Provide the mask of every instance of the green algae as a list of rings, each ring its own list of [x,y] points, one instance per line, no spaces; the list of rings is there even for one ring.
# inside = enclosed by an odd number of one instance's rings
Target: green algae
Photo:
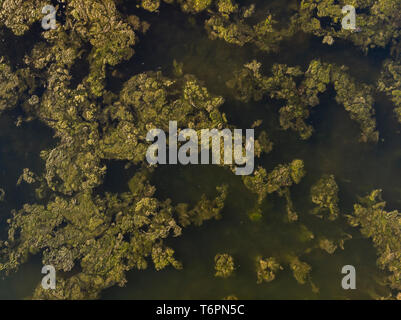
[[[343,235],[338,234],[333,238],[312,237],[314,233],[296,222],[311,210],[300,203],[298,188],[311,188],[312,202],[318,205],[318,211],[329,212],[330,221],[341,215],[338,192],[344,184],[322,175],[309,170],[313,162],[307,155],[291,155],[292,149],[278,162],[276,157],[285,144],[277,132],[279,127],[293,130],[304,140],[314,138],[312,119],[315,107],[323,108],[322,97],[333,87],[336,94],[334,100],[344,108],[359,127],[361,141],[379,143],[374,104],[374,86],[350,75],[349,68],[319,59],[308,61],[307,65],[273,64],[270,76],[264,76],[263,65],[256,60],[238,61],[225,90],[186,72],[187,64],[175,64],[175,74],[153,70],[129,71],[119,90],[111,92],[107,86],[108,74],[124,62],[137,59],[135,50],[145,24],[140,7],[154,14],[177,7],[186,14],[196,15],[194,26],[201,20],[201,27],[212,41],[224,40],[231,45],[252,46],[263,52],[280,52],[280,45],[300,31],[319,37],[332,37],[330,41],[345,40],[369,53],[372,48],[390,45],[394,61],[384,63],[379,89],[389,95],[398,110],[397,15],[389,6],[389,1],[368,2],[358,7],[370,11],[357,19],[363,31],[356,34],[325,27],[319,20],[328,17],[338,24],[341,6],[323,0],[318,6],[312,1],[302,1],[288,27],[283,27],[272,13],[260,14],[259,5],[242,7],[233,1],[158,1],[138,1],[134,18],[113,1],[67,1],[66,23],[53,30],[42,33],[42,37],[26,55],[21,65],[13,65],[5,56],[0,59],[0,111],[7,113],[22,108],[19,122],[22,126],[34,117],[53,130],[55,143],[41,151],[44,169],[31,170],[22,165],[18,184],[25,182],[34,187],[38,199],[17,207],[8,217],[9,228],[2,244],[1,268],[8,275],[36,255],[66,274],[58,278],[57,291],[46,291],[37,285],[33,298],[60,299],[100,298],[107,288],[129,285],[127,275],[129,270],[140,270],[139,278],[149,279],[145,270],[151,262],[155,270],[178,269],[193,282],[208,276],[186,273],[185,269],[197,270],[190,258],[182,263],[174,256],[182,246],[177,241],[172,248],[164,242],[174,241],[191,225],[204,228],[216,223],[230,224],[231,212],[246,211],[253,221],[238,229],[250,238],[252,257],[240,255],[241,264],[249,263],[254,276],[254,257],[275,257],[291,271],[298,284],[310,283],[311,288],[300,289],[304,297],[315,298],[319,290],[311,279],[313,249],[318,247],[338,258],[336,249],[341,243]],[[148,169],[145,160],[147,130],[154,128],[168,129],[168,120],[177,120],[180,128],[188,127],[196,129],[244,125],[234,115],[232,96],[243,104],[264,103],[267,98],[283,103],[277,113],[279,125],[261,124],[255,146],[259,162],[254,174],[241,180],[228,177],[230,171],[222,168],[224,179],[213,187],[210,195],[198,189],[193,192],[195,201],[174,201],[159,194],[159,186],[151,183],[161,177],[160,168]],[[41,19],[41,1],[5,1],[0,2],[0,24],[20,37]],[[110,161],[124,161],[127,166],[134,166],[125,192],[98,192],[110,171]],[[383,262],[379,265],[392,271],[391,288],[398,290],[398,246],[390,246],[391,252],[386,252],[380,240],[376,246]],[[283,213],[299,229],[291,229],[290,224],[280,224],[276,231],[269,230],[272,235],[283,232],[289,244],[264,244],[269,236],[265,226],[274,223],[275,216]],[[278,263],[259,258],[261,281],[270,281],[279,268]],[[73,66],[84,54],[87,58],[88,72],[76,86],[72,86]],[[232,236],[219,248],[215,248],[222,240],[211,238],[213,253],[247,246]],[[370,225],[365,219],[365,210],[372,212],[370,206],[354,210],[359,220],[351,220],[352,225],[362,225],[362,235],[371,236]],[[232,256],[223,255],[217,259],[218,271],[225,277],[235,270]],[[257,199],[239,210],[228,202],[235,200],[229,192],[237,192],[236,206],[244,196],[250,199],[254,193]],[[393,213],[390,231],[386,232],[386,242],[391,244],[399,229]],[[254,291],[256,296],[280,297],[290,283],[275,291]],[[267,116],[254,109],[246,120],[250,124]],[[250,291],[237,293],[239,297],[253,296]],[[212,172],[205,178],[216,182],[217,176]],[[238,292],[231,287],[223,296]],[[196,184],[202,178],[198,176],[188,183]],[[285,199],[284,207],[279,205],[281,197]],[[310,187],[311,174],[316,184]],[[332,298],[340,295],[325,292]]]

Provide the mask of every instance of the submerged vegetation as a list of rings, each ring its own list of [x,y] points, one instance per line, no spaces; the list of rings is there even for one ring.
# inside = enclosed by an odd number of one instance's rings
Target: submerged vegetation
[[[260,73],[261,64],[255,61],[245,65],[243,70],[236,72],[232,80],[226,84],[234,90],[234,95],[240,100],[246,102],[252,99],[261,100],[264,94],[268,95],[272,98],[286,101],[286,105],[279,110],[281,127],[286,130],[290,129],[297,131],[302,139],[307,139],[312,135],[313,127],[305,122],[309,117],[311,108],[319,104],[319,95],[326,91],[329,84],[333,85],[336,92],[336,101],[344,106],[354,121],[358,122],[361,128],[361,140],[365,142],[378,142],[378,135],[374,118],[373,99],[371,94],[372,88],[367,85],[358,83],[346,73],[346,67],[323,63],[319,60],[312,60],[306,72],[302,72],[299,67],[290,67],[286,65],[273,65],[273,77],[263,77]],[[297,80],[299,76],[303,76],[302,81]]]
[[[401,219],[401,215],[397,210],[389,212],[385,211],[386,204],[381,197],[382,190],[375,190],[369,195],[360,199],[360,203],[354,205],[354,211],[352,215],[348,216],[351,225],[356,227],[361,226],[361,233],[366,237],[371,238],[378,251],[378,258],[377,263],[380,268],[388,270],[391,274],[388,278],[388,282],[391,287],[397,290],[401,290]]]
[[[53,132],[53,141],[38,154],[44,166],[36,168],[20,167],[15,183],[29,189],[35,196],[0,216],[7,226],[0,243],[0,271],[7,277],[37,255],[44,265],[53,265],[58,272],[55,290],[46,290],[39,284],[30,296],[35,299],[97,299],[108,288],[127,285],[127,272],[134,270],[174,268],[180,270],[186,267],[177,255],[173,239],[197,228],[205,232],[205,221],[232,218],[226,209],[233,196],[231,190],[240,188],[253,202],[246,209],[252,228],[259,228],[279,201],[285,215],[282,233],[296,233],[297,245],[290,238],[282,251],[268,252],[255,245],[246,262],[237,258],[235,248],[224,248],[214,258],[214,281],[227,281],[241,275],[241,264],[250,263],[257,283],[264,286],[289,272],[300,285],[308,283],[314,295],[319,293],[319,282],[312,282],[313,262],[310,256],[316,248],[325,254],[335,255],[351,237],[347,232],[349,226],[358,227],[356,232],[372,240],[378,255],[377,263],[388,290],[386,298],[399,298],[401,289],[401,217],[398,211],[387,212],[379,189],[355,203],[353,214],[346,215],[341,200],[342,181],[329,171],[317,178],[308,178],[309,169],[319,165],[293,155],[280,138],[285,134],[302,146],[315,141],[316,111],[325,109],[327,98],[341,106],[358,128],[359,137],[349,137],[367,148],[378,148],[381,136],[375,100],[383,92],[392,102],[394,118],[401,124],[401,2],[392,0],[351,1],[357,10],[358,32],[341,29],[342,9],[346,1],[320,0],[285,1],[288,7],[275,13],[274,7],[256,1],[245,5],[240,0],[72,0],[58,1],[57,29],[41,30],[42,9],[48,2],[40,0],[0,0],[0,115],[13,118],[18,129],[36,120]],[[150,144],[146,138],[148,131],[156,128],[168,131],[170,121],[177,121],[178,131],[188,128],[198,131],[208,128],[243,128],[245,122],[256,131],[255,149],[256,165],[253,174],[241,178],[231,175],[232,168],[225,166],[218,167],[228,179],[224,183],[209,181],[213,190],[198,190],[195,199],[168,197],[159,192],[161,169],[147,164],[146,152]],[[135,52],[141,41],[152,42],[152,26],[159,24],[159,15],[165,10],[177,13],[214,46],[227,45],[231,51],[246,49],[257,53],[234,65],[219,87],[210,86],[202,75],[192,74],[178,58],[169,60],[169,71],[143,67]],[[368,55],[379,47],[389,51],[375,80],[360,78],[350,65],[327,60],[317,54],[299,65],[274,61],[284,47],[298,38],[318,40],[319,45],[335,50],[337,43],[346,44]],[[105,181],[116,162],[122,163],[129,182],[119,181],[123,188],[107,188]],[[260,111],[253,113],[246,106],[264,103],[277,117],[277,126],[263,118]],[[249,120],[239,121],[231,105],[242,104]],[[322,227],[316,235],[305,226],[309,219],[318,220]],[[16,56],[8,47],[23,39],[27,41]],[[0,186],[0,204],[7,200],[8,190]],[[309,190],[301,202],[299,189],[302,185]],[[227,299],[237,299],[237,292],[227,292]],[[383,298],[382,294],[368,292],[369,297]],[[288,152],[284,157],[277,157],[276,150]],[[132,70],[123,70],[133,62],[137,62]],[[267,53],[272,60],[261,59]],[[195,175],[191,183],[198,185]]]

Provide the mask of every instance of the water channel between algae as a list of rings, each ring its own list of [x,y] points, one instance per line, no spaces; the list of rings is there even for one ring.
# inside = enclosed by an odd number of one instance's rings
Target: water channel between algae
[[[184,202],[194,207],[203,193],[210,199],[216,198],[216,186],[228,185],[228,193],[218,219],[205,220],[201,226],[191,225],[182,229],[182,235],[178,237],[167,237],[163,244],[174,249],[174,258],[182,263],[183,269],[176,270],[170,265],[157,272],[150,263],[146,270],[129,270],[124,286],[106,285],[98,297],[106,299],[219,299],[232,295],[242,299],[369,299],[396,295],[397,291],[385,284],[388,272],[377,267],[378,252],[372,240],[362,235],[359,229],[351,226],[346,215],[351,215],[359,196],[365,196],[376,189],[382,189],[388,210],[401,208],[401,136],[401,125],[397,122],[392,101],[382,93],[376,93],[374,106],[377,129],[380,134],[377,144],[360,142],[361,130],[357,122],[352,120],[343,106],[336,102],[335,89],[331,86],[319,96],[320,102],[312,111],[308,121],[314,128],[312,136],[304,141],[294,130],[281,130],[278,110],[285,104],[266,95],[258,101],[239,101],[226,84],[233,77],[233,73],[254,59],[262,64],[262,75],[269,75],[273,65],[279,63],[306,69],[312,60],[319,59],[324,63],[348,66],[348,74],[359,81],[376,87],[384,61],[390,57],[389,47],[371,49],[367,55],[349,41],[339,39],[331,46],[322,43],[321,38],[302,32],[282,41],[277,52],[265,52],[250,42],[240,47],[220,39],[210,39],[203,25],[205,12],[195,15],[182,12],[178,5],[162,4],[157,13],[145,11],[123,1],[116,1],[121,12],[133,14],[150,24],[150,29],[140,36],[132,57],[113,66],[106,66],[105,90],[118,95],[126,82],[134,75],[150,71],[161,71],[164,77],[175,78],[174,63],[182,63],[182,74],[191,74],[201,81],[211,95],[223,96],[225,100],[219,109],[226,114],[228,123],[238,128],[250,128],[257,119],[263,120],[259,129],[265,130],[274,148],[256,160],[256,167],[260,166],[270,172],[280,164],[287,164],[296,159],[303,159],[306,174],[300,183],[291,186],[291,198],[299,220],[291,224],[287,221],[286,198],[275,193],[269,194],[260,204],[261,216],[253,220],[251,213],[257,201],[257,195],[247,188],[240,176],[236,176],[226,168],[208,165],[172,166],[158,166],[148,180],[157,188],[154,197],[160,200],[171,199],[173,206]],[[24,203],[45,203],[43,198],[37,202],[34,189],[28,184],[14,185],[25,167],[39,174],[47,169],[39,156],[40,151],[56,147],[59,138],[53,138],[54,130],[36,119],[16,127],[14,123],[19,115],[25,118],[25,106],[19,106],[1,115],[0,152],[0,186],[6,190],[6,201],[0,203],[1,215],[1,239],[7,239],[8,220],[12,209],[20,209]],[[36,251],[27,262],[0,282],[0,299],[31,297],[41,279],[42,255]],[[103,181],[92,189],[99,194],[136,192],[131,179],[139,169],[138,162],[127,168],[125,159],[104,157],[100,163],[108,166]],[[340,216],[334,221],[312,215],[311,188],[324,174],[333,174],[338,185]],[[281,14],[280,24],[286,25],[286,17],[296,6],[293,1],[255,1],[256,7],[254,20],[268,12]],[[284,267],[271,282],[257,283],[256,262],[259,256],[277,258]],[[215,277],[214,258],[217,253],[227,253],[235,259],[235,273],[227,278]],[[18,48],[0,46],[0,55],[20,59],[23,54],[15,55],[13,50],[29,52],[39,38],[40,28],[34,26],[25,36],[26,44]],[[297,282],[287,262],[295,256],[312,267],[305,285]],[[345,265],[354,265],[357,271],[357,290],[343,290],[341,286],[341,268]],[[346,239],[343,250],[339,247],[331,254],[317,247],[316,239]],[[78,83],[90,72],[84,52],[80,62],[75,64],[73,80]],[[6,27],[2,34],[10,44],[18,40]],[[58,195],[65,194],[69,197],[86,190],[73,190],[71,194],[56,186]],[[59,274],[66,276],[80,272],[76,265],[71,271]],[[46,111],[37,118],[44,118],[53,113]],[[18,62],[14,62],[13,70],[18,69]]]

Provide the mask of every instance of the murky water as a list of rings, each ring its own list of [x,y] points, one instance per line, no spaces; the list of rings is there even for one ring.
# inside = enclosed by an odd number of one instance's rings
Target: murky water
[[[200,22],[168,6],[157,15],[143,13],[141,17],[150,22],[152,27],[135,48],[136,53],[131,60],[119,66],[119,78],[109,77],[109,88],[117,91],[125,80],[139,72],[158,69],[167,75],[171,74],[174,59],[184,64],[184,72],[196,75],[212,93],[223,95],[227,99],[222,110],[227,113],[230,122],[241,128],[248,128],[256,119],[263,119],[263,126],[275,144],[272,152],[262,157],[257,163],[270,170],[280,163],[288,162],[296,158],[304,159],[307,175],[300,184],[291,189],[292,198],[300,220],[293,224],[285,223],[285,200],[275,195],[269,195],[263,204],[263,219],[252,223],[247,212],[255,205],[256,197],[243,186],[241,178],[233,175],[227,169],[210,166],[167,166],[157,169],[153,183],[157,186],[159,198],[171,198],[174,203],[185,202],[195,203],[203,192],[212,195],[217,185],[228,183],[230,192],[220,221],[207,221],[200,227],[185,228],[182,237],[166,241],[176,252],[176,257],[184,264],[184,269],[179,271],[170,268],[157,272],[150,268],[144,271],[132,271],[128,273],[128,283],[125,288],[114,287],[104,291],[102,297],[108,299],[218,299],[233,294],[242,299],[367,299],[388,293],[387,289],[377,283],[384,274],[376,266],[376,253],[370,241],[361,237],[358,231],[347,224],[344,216],[351,211],[357,195],[363,195],[375,188],[382,188],[389,208],[401,208],[401,183],[398,178],[401,174],[401,128],[393,118],[391,103],[381,96],[376,97],[377,118],[381,139],[377,146],[358,143],[359,130],[342,106],[336,104],[332,93],[328,92],[321,97],[321,104],[313,110],[311,120],[316,132],[309,141],[300,141],[294,132],[285,132],[279,129],[278,112],[279,105],[265,99],[257,103],[242,104],[231,99],[225,84],[235,70],[253,59],[262,62],[264,73],[268,75],[272,63],[306,66],[310,60],[319,57],[324,61],[348,65],[352,75],[365,82],[374,83],[386,52],[381,49],[366,56],[347,44],[337,43],[332,47],[325,46],[305,35],[300,35],[283,44],[281,51],[275,54],[262,53],[252,46],[238,47],[223,42],[209,40]],[[14,185],[23,167],[29,167],[39,171],[42,165],[37,153],[52,142],[52,132],[34,121],[16,129],[11,116],[1,116],[0,147],[1,186],[7,190],[6,203],[0,203],[1,217],[6,217],[10,210],[34,199],[31,189]],[[310,284],[300,285],[294,279],[287,265],[271,283],[256,284],[255,259],[258,255],[284,257],[293,253],[312,266],[311,279],[320,290],[314,293]],[[309,213],[313,206],[310,201],[310,187],[325,173],[334,174],[340,189],[340,204],[342,216],[334,222],[319,219]],[[41,259],[33,259],[14,275],[0,282],[0,298],[27,298],[41,278]],[[320,249],[314,249],[306,255],[306,250],[315,244],[304,237],[305,227],[317,236],[338,238],[345,233],[351,234],[354,239],[345,242],[345,251],[339,249],[331,255]],[[118,192],[128,190],[127,182],[133,173],[122,169],[123,164],[117,162],[110,164],[104,187]],[[233,277],[224,280],[214,277],[214,255],[224,252],[233,255],[237,268]],[[344,291],[341,287],[341,267],[348,264],[355,265],[357,272],[357,290]],[[291,1],[270,1],[266,9],[289,11]],[[1,218],[2,239],[5,231],[5,218]]]

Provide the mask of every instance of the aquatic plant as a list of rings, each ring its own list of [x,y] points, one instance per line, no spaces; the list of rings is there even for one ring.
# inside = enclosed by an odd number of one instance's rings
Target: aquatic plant
[[[25,204],[22,209],[14,211],[9,220],[8,240],[2,242],[1,269],[7,274],[16,270],[33,255],[40,254],[44,264],[52,264],[57,270],[65,272],[65,276],[57,277],[57,290],[46,291],[38,285],[33,297],[43,299],[75,299],[98,298],[102,290],[114,285],[124,285],[126,271],[133,269],[145,269],[152,260],[155,269],[160,270],[170,265],[178,269],[183,267],[174,257],[174,250],[164,245],[163,240],[169,236],[180,236],[183,227],[191,224],[200,225],[206,220],[219,217],[227,194],[227,186],[217,187],[218,196],[210,201],[204,194],[193,208],[186,204],[173,205],[169,199],[161,201],[154,196],[156,188],[149,183],[153,171],[146,168],[145,155],[148,144],[146,134],[152,127],[167,128],[169,119],[177,120],[179,125],[196,129],[221,127],[227,122],[218,109],[225,99],[210,94],[194,76],[184,75],[176,79],[168,79],[159,72],[150,72],[134,75],[124,83],[119,95],[105,89],[106,69],[128,59],[133,55],[136,36],[131,26],[117,10],[114,1],[74,1],[69,2],[66,23],[45,33],[46,42],[37,42],[25,57],[22,66],[14,73],[4,57],[0,61],[0,106],[2,110],[13,107],[20,101],[28,117],[36,117],[53,129],[56,140],[55,146],[40,153],[46,165],[43,174],[36,174],[26,167],[17,183],[25,182],[35,185],[38,197],[47,201],[39,204]],[[130,192],[100,194],[95,189],[103,183],[109,160],[122,160],[140,166],[130,184]],[[89,73],[73,87],[71,69],[85,51],[89,64]],[[24,20],[25,24],[11,30],[20,35],[34,21]],[[7,24],[12,11],[3,10],[0,21]],[[32,94],[41,86],[46,88],[40,96]],[[25,11],[36,2],[32,1],[25,6]],[[70,273],[73,269],[79,272]]]
[[[154,182],[159,174],[157,167],[148,165],[145,158],[149,143],[145,138],[150,129],[159,128],[167,132],[170,120],[177,121],[178,129],[235,128],[230,106],[223,104],[233,98],[243,103],[273,99],[279,104],[278,118],[281,129],[294,131],[305,141],[314,133],[310,118],[315,107],[324,108],[320,103],[321,96],[333,88],[336,101],[360,127],[360,141],[374,143],[379,141],[374,108],[374,96],[378,91],[386,93],[394,104],[396,117],[401,124],[400,2],[395,0],[356,1],[358,30],[342,30],[341,25],[343,0],[304,0],[292,3],[285,19],[265,9],[265,4],[244,4],[231,0],[139,0],[132,11],[126,9],[127,1],[101,0],[70,0],[56,6],[65,19],[57,20],[57,29],[39,30],[43,7],[48,3],[42,0],[0,0],[0,115],[18,114],[16,126],[36,119],[53,131],[53,142],[40,152],[44,170],[34,170],[25,165],[19,169],[17,184],[28,183],[38,198],[17,208],[7,217],[8,231],[0,245],[0,270],[6,275],[16,271],[34,255],[39,256],[44,264],[52,264],[58,272],[56,290],[46,290],[38,284],[32,297],[36,299],[93,299],[101,297],[102,290],[116,285],[125,286],[127,272],[152,267],[157,271],[170,267],[180,270],[184,265],[175,258],[175,251],[166,244],[166,238],[180,236],[188,226],[200,226],[209,220],[221,218],[229,192],[229,184],[219,183],[213,195],[200,193],[192,203],[176,202],[159,196]],[[248,46],[253,52],[249,62],[234,70],[232,78],[224,78],[227,88],[215,88],[194,75],[188,74],[185,65],[171,58],[174,73],[146,69],[119,71],[136,59],[134,47],[151,26],[141,18],[143,12],[157,22],[159,11],[173,6],[191,17],[192,27],[200,24],[206,38],[223,40],[234,46]],[[317,58],[297,66],[274,63],[268,76],[263,74],[261,63],[253,59],[263,53],[279,52],[282,43],[298,35],[319,37],[326,45],[335,45],[339,38],[357,46],[367,53],[374,47],[388,47],[392,55],[383,64],[377,89],[354,77],[348,67]],[[398,211],[386,212],[378,189],[354,206],[354,213],[348,217],[350,224],[359,228],[364,236],[371,238],[378,251],[378,266],[389,273],[388,282],[395,297],[400,297],[401,284],[400,215]],[[299,217],[291,197],[291,187],[301,182],[306,174],[304,161],[299,159],[279,164],[268,170],[264,166],[271,160],[268,155],[258,166],[253,175],[242,177],[243,185],[258,198],[248,214],[257,229],[265,212],[264,201],[272,193],[285,198],[286,221],[295,222]],[[292,226],[302,247],[295,253],[283,252],[283,259],[256,257],[257,283],[272,281],[283,265],[288,265],[298,283],[310,283],[314,292],[319,290],[310,280],[312,266],[300,260],[317,247],[332,255],[350,236],[343,233],[337,238],[312,232],[303,223]],[[334,221],[340,214],[338,186],[333,175],[323,175],[310,189],[312,202],[318,206],[311,212]],[[259,116],[249,121],[258,133],[255,143],[255,157],[272,152],[273,143],[279,145],[275,133]],[[130,180],[124,191],[114,192],[104,189],[105,175],[112,174],[111,163],[120,160],[125,168],[131,167]],[[231,276],[235,270],[234,258],[226,253],[215,256],[215,276],[225,278]],[[23,43],[16,57],[13,50],[2,50],[14,41]],[[0,188],[0,203],[8,206],[9,189],[6,196],[4,188]],[[120,84],[111,83],[118,77]],[[226,299],[237,299],[233,294]]]
[[[296,159],[290,163],[285,165],[281,164],[276,167],[268,175],[266,170],[262,167],[257,168],[252,176],[244,176],[243,179],[244,184],[249,190],[258,195],[257,208],[252,211],[252,215],[260,214],[260,206],[268,194],[277,192],[279,196],[285,196],[287,204],[286,208],[288,216],[288,220],[291,222],[298,220],[298,216],[293,207],[289,189],[294,183],[298,184],[306,173],[304,169],[304,164],[302,160]]]
[[[366,52],[370,49],[377,47],[384,47],[390,43],[396,43],[399,36],[400,16],[400,2],[391,0],[383,0],[375,1],[373,0],[348,2],[343,0],[337,1],[325,0],[321,1],[307,0],[301,0],[298,12],[292,18],[292,23],[303,31],[323,38],[329,36],[335,39],[343,39],[351,42]],[[356,20],[357,31],[342,29],[341,23],[344,16],[341,9],[345,6],[352,4],[357,11]]]
[[[302,262],[298,257],[294,256],[290,258],[290,269],[292,270],[293,274],[294,277],[299,284],[305,284],[308,279],[309,279],[311,270],[312,270],[311,266],[305,262]]]
[[[336,251],[337,247],[337,246],[334,242],[329,240],[330,239],[322,238],[324,239],[320,239],[319,244],[320,249],[325,250],[327,253],[332,254]]]
[[[382,67],[381,75],[378,81],[378,89],[383,92],[387,94],[395,105],[394,112],[397,119],[401,124],[401,66],[399,61],[386,60],[383,64],[383,69]]]
[[[4,57],[1,57],[0,60],[0,113],[7,109],[13,108],[18,102],[18,98],[17,89],[19,85],[19,78],[12,72],[10,67],[5,61]]]
[[[227,86],[233,90],[233,96],[237,99],[244,102],[261,100],[265,95],[275,99],[285,101],[285,105],[279,109],[280,124],[284,130],[291,129],[299,133],[301,139],[307,139],[313,134],[313,127],[307,123],[312,108],[319,105],[319,95],[328,90],[328,85],[333,85],[336,92],[336,101],[344,107],[350,114],[350,118],[359,124],[361,131],[361,142],[378,142],[379,135],[376,129],[375,112],[373,105],[372,87],[365,84],[361,84],[349,76],[345,66],[337,66],[333,64],[324,63],[319,60],[312,60],[304,73],[299,67],[293,67],[275,64],[272,69],[273,76],[269,77],[263,76],[260,72],[261,64],[256,61],[247,64],[240,70],[234,71],[233,79],[227,82]]]
[[[215,263],[215,271],[216,269],[215,276],[218,277],[227,278],[232,275],[235,269],[234,262],[234,260],[232,256],[226,253],[222,254],[217,254],[214,259]]]
[[[319,206],[312,211],[313,214],[323,214],[328,211],[330,221],[331,220],[335,220],[339,214],[338,201],[339,201],[338,194],[339,189],[337,184],[333,175],[324,175],[312,186],[311,191],[311,196],[312,202]]]
[[[265,282],[270,282],[274,280],[278,271],[283,269],[274,257],[272,257],[264,259],[262,257],[258,256],[256,259],[256,261],[257,283],[260,284],[264,281]]]
[[[378,255],[377,265],[382,269],[387,270],[390,274],[387,279],[390,286],[395,290],[401,291],[401,214],[396,210],[390,212],[385,210],[386,206],[386,202],[382,200],[382,190],[376,189],[366,196],[359,199],[359,203],[355,204],[353,213],[347,216],[350,224],[355,227],[359,227],[362,234],[366,237],[371,239],[377,249]]]
[[[211,39],[223,39],[227,42],[236,45],[243,46],[248,43],[256,45],[259,49],[268,52],[278,50],[278,45],[283,39],[291,37],[295,30],[293,27],[278,29],[277,26],[278,23],[270,13],[257,23],[250,23],[249,18],[253,15],[255,8],[253,4],[248,7],[239,7],[236,3],[235,5],[230,1],[224,0],[220,0],[217,5],[217,10],[213,11],[209,11],[211,16],[205,23],[205,27]]]

